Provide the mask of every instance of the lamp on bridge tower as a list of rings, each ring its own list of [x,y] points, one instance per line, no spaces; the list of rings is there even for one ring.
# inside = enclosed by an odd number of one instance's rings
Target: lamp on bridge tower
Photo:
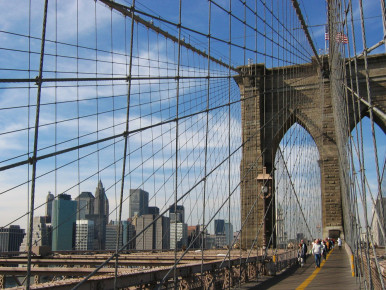
[[[271,188],[271,183],[272,179],[271,175],[266,173],[266,167],[263,167],[263,172],[257,176],[256,180],[261,184],[261,189],[259,193],[259,197],[262,199],[265,199],[270,197],[272,193]]]
[[[262,218],[263,226],[263,246],[266,247],[270,236],[271,236],[271,229],[270,225],[272,225],[274,217],[269,215],[270,214],[266,214],[267,208],[267,203],[269,203],[269,198],[271,197],[272,193],[272,179],[271,175],[266,172],[266,168],[264,165],[262,173],[258,174],[257,178],[256,179],[258,183],[258,190],[260,187],[259,196],[262,200],[263,198],[263,210],[261,218]],[[260,216],[259,213],[258,216]]]

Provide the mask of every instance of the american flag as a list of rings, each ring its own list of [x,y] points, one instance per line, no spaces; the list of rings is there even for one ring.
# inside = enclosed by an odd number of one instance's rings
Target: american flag
[[[339,43],[339,42],[341,43],[348,44],[348,38],[344,33],[338,32],[335,37],[335,41]]]
[[[348,38],[344,33],[338,32],[335,36],[335,41],[339,43],[349,44],[348,43]],[[329,29],[327,24],[325,27],[325,40],[329,40]]]

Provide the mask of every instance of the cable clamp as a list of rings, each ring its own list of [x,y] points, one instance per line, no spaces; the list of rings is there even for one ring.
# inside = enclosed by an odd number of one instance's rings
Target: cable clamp
[[[34,157],[30,157],[28,158],[28,162],[31,166],[32,165],[34,164],[34,160],[36,160],[36,158]]]
[[[35,84],[38,85],[39,85],[43,82],[42,81],[41,77],[37,76],[36,76],[35,80]]]

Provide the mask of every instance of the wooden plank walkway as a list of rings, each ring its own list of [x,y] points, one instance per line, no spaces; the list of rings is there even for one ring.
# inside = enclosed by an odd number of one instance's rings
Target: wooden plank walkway
[[[266,289],[279,290],[298,289],[349,289],[351,290],[360,289],[359,280],[352,276],[350,262],[345,250],[343,247],[340,251],[337,245],[329,255],[327,260],[322,262],[321,268],[315,268],[315,262],[313,256],[308,257],[307,262],[304,267],[300,268],[300,267],[288,270],[284,273],[270,279],[263,278],[258,282],[245,284],[241,289]]]

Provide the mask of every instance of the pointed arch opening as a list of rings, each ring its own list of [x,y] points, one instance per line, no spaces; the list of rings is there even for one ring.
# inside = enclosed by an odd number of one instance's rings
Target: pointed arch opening
[[[275,188],[276,196],[275,200],[276,206],[276,240],[278,248],[285,248],[289,246],[294,246],[302,240],[311,240],[321,236],[323,226],[322,221],[321,180],[321,171],[319,165],[319,152],[316,144],[314,140],[307,130],[298,123],[294,123],[282,138],[276,151],[275,158]]]

